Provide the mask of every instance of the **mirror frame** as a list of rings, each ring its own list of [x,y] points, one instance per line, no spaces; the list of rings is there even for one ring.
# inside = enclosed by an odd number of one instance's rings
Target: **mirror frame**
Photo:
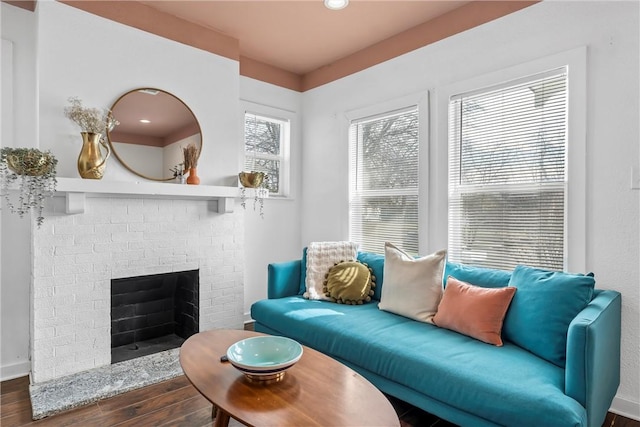
[[[200,136],[200,146],[198,152],[198,160],[201,154],[204,140],[203,138],[201,125],[195,114],[187,104],[181,99],[175,95],[167,91],[161,89],[149,87],[140,87],[128,91],[118,97],[111,107],[110,111],[112,112],[120,101],[128,95],[132,93],[145,90],[161,92],[172,97],[179,102],[190,112],[194,119],[198,128]],[[145,175],[135,170],[125,161],[121,157],[118,153],[111,138],[111,130],[107,129],[107,139],[110,147],[113,154],[118,160],[127,170],[136,175],[148,180],[164,182],[173,180],[176,177],[164,178],[156,178]],[[118,117],[114,115],[114,119],[118,120]]]

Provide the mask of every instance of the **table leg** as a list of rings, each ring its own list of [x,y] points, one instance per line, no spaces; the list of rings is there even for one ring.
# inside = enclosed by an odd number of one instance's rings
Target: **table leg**
[[[213,405],[212,406],[212,414],[211,418],[214,419],[216,418],[217,410],[217,406]]]
[[[214,427],[228,427],[228,426],[230,419],[230,415],[225,412],[219,409],[217,409],[214,423]]]

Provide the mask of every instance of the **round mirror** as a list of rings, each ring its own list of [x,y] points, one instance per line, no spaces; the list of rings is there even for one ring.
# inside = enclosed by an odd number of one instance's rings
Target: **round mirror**
[[[200,126],[191,109],[177,97],[165,91],[152,88],[141,88],[127,92],[116,101],[111,108],[113,116],[120,123],[106,134],[113,153],[125,168],[137,175],[150,180],[163,181],[174,179],[176,168],[180,169],[184,160],[183,149],[191,144],[197,146],[199,158],[202,146],[202,138]]]

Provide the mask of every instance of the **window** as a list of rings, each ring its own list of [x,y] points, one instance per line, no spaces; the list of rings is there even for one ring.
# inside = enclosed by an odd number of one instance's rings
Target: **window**
[[[271,195],[286,195],[286,178],[285,169],[290,130],[290,123],[288,119],[281,119],[245,112],[244,126],[245,152],[245,170],[263,172],[268,175],[267,186]]]
[[[453,261],[498,268],[510,269],[521,263],[544,268],[562,270],[566,255],[567,136],[568,100],[568,69],[565,67],[501,85],[464,93],[449,98],[449,223],[448,236],[449,258]]]
[[[408,252],[418,254],[418,159],[419,137],[418,108],[414,106],[380,115],[352,120],[349,129],[350,184],[349,199],[350,223],[349,228],[350,240],[360,244],[360,250],[380,253],[384,252],[384,241],[390,241],[402,246]]]

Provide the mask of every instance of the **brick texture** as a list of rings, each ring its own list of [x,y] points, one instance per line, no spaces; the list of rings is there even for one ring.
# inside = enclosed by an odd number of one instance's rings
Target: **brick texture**
[[[243,324],[243,255],[244,229],[242,212],[219,214],[209,210],[207,201],[153,199],[101,198],[87,198],[85,214],[70,215],[64,214],[64,198],[53,198],[44,210],[45,222],[41,228],[32,227],[33,304],[31,340],[32,380],[38,383],[110,363],[110,279],[200,269],[200,330],[219,328],[241,329]]]

